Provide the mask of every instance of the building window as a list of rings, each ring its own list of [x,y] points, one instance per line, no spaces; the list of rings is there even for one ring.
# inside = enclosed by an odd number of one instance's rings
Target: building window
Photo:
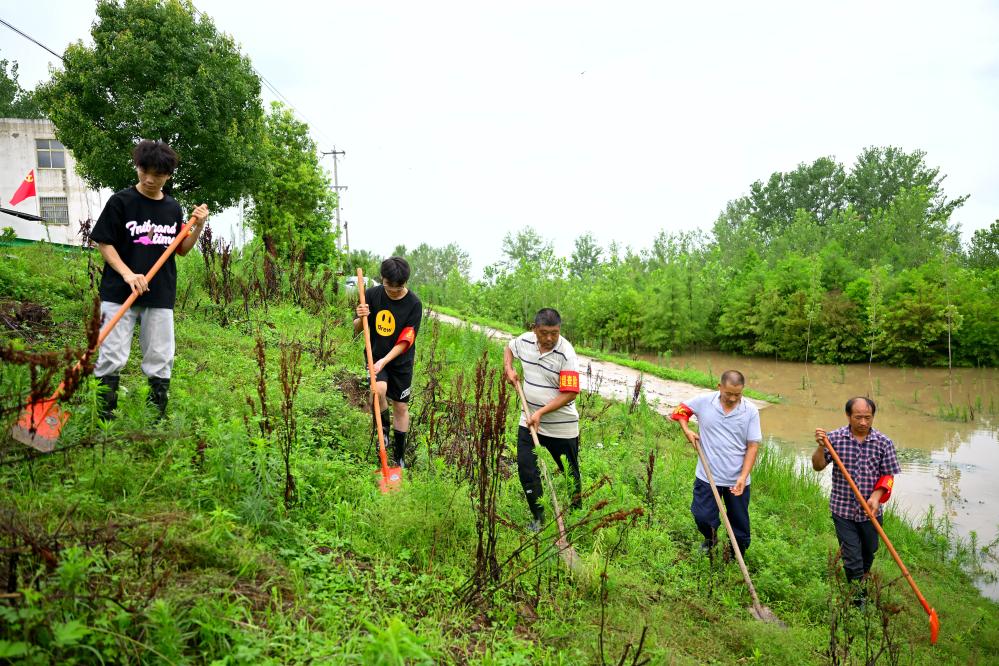
[[[44,219],[47,224],[69,225],[68,199],[64,197],[40,197],[40,214]]]
[[[58,141],[54,139],[36,139],[36,150],[38,166],[40,168],[65,169],[65,147]]]

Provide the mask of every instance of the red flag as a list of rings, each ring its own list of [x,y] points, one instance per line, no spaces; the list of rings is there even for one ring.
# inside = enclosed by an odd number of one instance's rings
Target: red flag
[[[10,201],[9,204],[13,206],[28,198],[36,196],[35,179],[33,169],[32,169],[22,182]]]

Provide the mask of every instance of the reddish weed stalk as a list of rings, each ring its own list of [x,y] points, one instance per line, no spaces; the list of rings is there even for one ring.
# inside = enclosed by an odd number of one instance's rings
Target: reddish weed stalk
[[[489,581],[496,582],[501,575],[496,553],[497,541],[497,500],[502,477],[501,464],[505,447],[509,395],[507,385],[498,371],[489,372],[488,352],[484,352],[475,368],[475,411],[469,426],[476,465],[474,470],[473,493],[473,502],[476,513],[476,526],[477,538],[475,578],[477,588]]]
[[[297,341],[281,344],[280,375],[279,375],[282,391],[281,413],[282,417],[282,427],[279,441],[285,469],[285,479],[284,500],[286,508],[290,508],[294,498],[295,490],[295,483],[291,468],[291,454],[297,442],[297,423],[294,403],[302,380],[301,360],[302,346]]]
[[[267,395],[266,372],[266,346],[262,332],[258,331],[255,343],[255,351],[258,370],[256,390],[258,402],[255,404],[251,396],[246,396],[246,401],[250,411],[250,416],[257,417],[257,405],[259,404],[259,412],[258,424],[261,436],[265,438],[269,436],[273,430],[273,426],[269,413]],[[252,435],[248,418],[244,417],[248,433]]]
[[[900,606],[890,600],[888,594],[891,585],[901,580],[901,576],[892,581],[887,581],[878,573],[872,572],[860,582],[852,583],[846,580],[840,565],[840,554],[838,550],[829,554],[827,569],[827,578],[830,582],[829,605],[830,610],[829,627],[829,645],[826,653],[831,663],[837,666],[856,663],[857,659],[853,652],[856,645],[862,641],[863,656],[862,663],[872,665],[881,662],[893,665],[900,663],[902,646],[898,641],[896,628],[890,622],[901,610]],[[865,605],[859,608],[854,606],[861,589],[866,592]],[[855,618],[860,614],[859,624]]]

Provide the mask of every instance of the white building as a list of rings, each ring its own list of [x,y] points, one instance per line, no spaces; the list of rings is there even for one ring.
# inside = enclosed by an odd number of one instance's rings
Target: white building
[[[108,190],[95,191],[90,189],[76,172],[74,156],[55,138],[54,125],[50,120],[0,118],[0,207],[42,217],[47,222],[25,220],[0,211],[0,229],[12,226],[18,238],[29,240],[47,240],[54,243],[80,245],[82,241],[79,231],[80,223],[85,220],[96,220],[112,192]],[[32,169],[35,175],[36,196],[29,198],[11,207],[9,201]]]

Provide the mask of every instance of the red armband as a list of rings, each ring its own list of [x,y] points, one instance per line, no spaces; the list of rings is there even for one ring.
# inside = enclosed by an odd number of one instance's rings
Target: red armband
[[[675,408],[670,417],[673,420],[678,421],[688,421],[689,419],[694,413],[689,407],[682,403]]]
[[[401,332],[395,344],[404,344],[407,346],[403,351],[407,351],[412,346],[415,341],[415,331],[413,327],[409,326],[404,328]]]
[[[880,503],[883,504],[887,502],[891,496],[893,485],[893,475],[883,475],[877,482],[874,487],[874,491],[881,489],[885,491],[880,500]]]
[[[561,392],[580,393],[579,378],[579,373],[575,371],[561,371],[559,379],[559,391]]]

